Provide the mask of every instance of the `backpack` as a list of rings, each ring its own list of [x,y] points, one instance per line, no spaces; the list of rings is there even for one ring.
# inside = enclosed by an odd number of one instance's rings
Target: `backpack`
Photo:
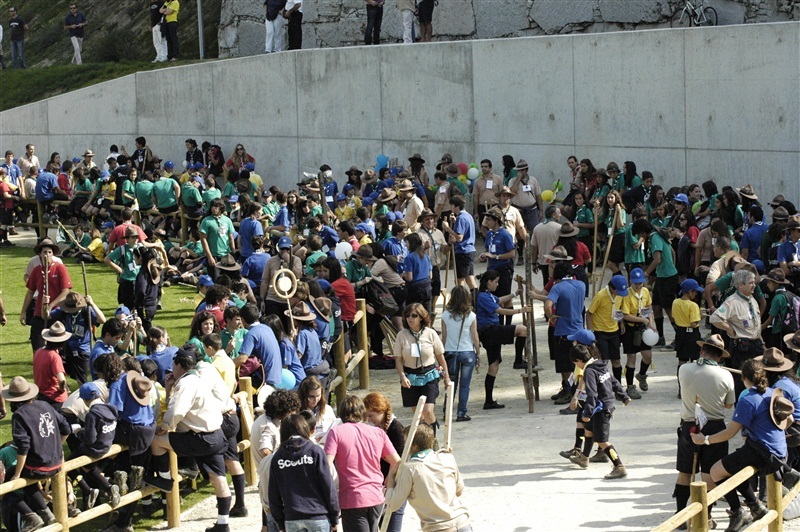
[[[782,334],[792,334],[796,332],[800,329],[800,297],[786,290],[785,295],[787,299],[787,313],[783,320],[781,327]]]
[[[365,285],[365,298],[368,304],[372,306],[375,310],[376,315],[383,316],[391,316],[400,311],[399,307],[393,296],[385,284],[377,280],[373,280]]]

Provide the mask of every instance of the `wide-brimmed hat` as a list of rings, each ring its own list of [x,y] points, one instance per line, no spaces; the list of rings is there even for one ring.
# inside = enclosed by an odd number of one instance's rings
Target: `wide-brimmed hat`
[[[614,171],[619,173],[620,169],[617,163],[612,161],[611,163],[610,161],[606,167],[607,172],[611,172]]]
[[[368,169],[365,173],[365,181],[369,182],[374,180],[377,179],[377,173],[372,170]]]
[[[378,260],[374,257],[371,246],[363,245],[356,251],[355,256],[373,261]]]
[[[766,371],[776,372],[780,373],[781,372],[787,371],[792,368],[794,364],[792,360],[787,358],[781,350],[775,347],[766,349],[763,355],[753,358],[762,363]]]
[[[441,158],[440,162],[449,164],[453,162],[452,154],[448,153],[444,153]]]
[[[781,203],[785,201],[785,197],[781,194],[777,194],[769,204],[770,206],[774,207],[778,207]]]
[[[153,258],[153,259],[148,260],[144,267],[149,275],[152,283],[156,285],[160,284],[162,278],[162,274],[164,269],[157,259]]]
[[[232,254],[228,254],[217,261],[216,266],[221,269],[229,271],[236,271],[241,270],[241,265],[238,263],[236,261]]]
[[[384,188],[376,200],[384,203],[390,201],[396,197],[396,192],[388,188]]]
[[[318,314],[326,319],[330,319],[332,308],[332,302],[329,298],[325,297],[317,297],[309,296],[309,300],[311,304]]]
[[[33,383],[29,383],[23,376],[14,376],[11,380],[8,386],[4,387],[0,393],[5,400],[12,402],[22,402],[36,397],[39,393],[39,389],[37,385]]]
[[[70,313],[74,313],[79,311],[86,307],[87,305],[84,297],[80,294],[78,292],[70,291],[66,296],[64,300],[60,303],[60,307],[62,311]]]
[[[316,318],[307,304],[303,302],[299,302],[299,303],[293,306],[291,310],[284,311],[284,315],[291,316],[294,320],[301,321],[306,321],[310,322],[315,320]]]
[[[786,280],[784,271],[780,268],[774,268],[767,273],[766,276],[767,279],[777,284],[786,285],[792,284],[787,280]]]
[[[493,207],[486,212],[484,216],[490,217],[494,219],[502,226],[505,222],[505,216],[502,211],[502,210],[496,207]]]
[[[131,224],[126,227],[125,231],[125,235],[126,237],[130,236],[134,236],[138,237],[139,236],[139,232],[136,226],[135,226]]]
[[[750,184],[746,184],[746,185],[740,188],[736,188],[736,190],[740,195],[750,199],[759,199],[755,193],[753,188]]]
[[[134,400],[138,403],[144,406],[150,405],[150,391],[152,387],[152,381],[146,377],[142,376],[138,371],[131,370],[126,373],[126,385]]]
[[[794,406],[793,402],[785,397],[783,389],[779,388],[774,388],[770,400],[770,415],[773,422],[779,429],[786,430],[794,421],[792,415],[794,411]]]
[[[56,256],[60,251],[60,247],[49,238],[42,238],[33,249],[35,254],[39,255],[43,249],[49,247],[53,252]]]
[[[512,197],[516,195],[508,186],[504,186],[498,190],[495,194],[496,197],[500,197],[502,194],[506,194]]]
[[[64,324],[60,322],[54,322],[48,329],[44,329],[41,334],[42,338],[47,341],[57,343],[64,342],[72,337],[72,333],[66,331]]]
[[[571,261],[574,257],[569,256],[567,251],[564,246],[555,246],[548,255],[546,254],[543,256],[551,261]]]
[[[786,220],[790,217],[788,211],[784,206],[779,206],[774,209],[772,216],[772,220]]]
[[[86,157],[93,156],[95,155],[91,149],[87,149],[84,153],[83,156]]]
[[[460,170],[458,166],[453,163],[449,163],[445,170],[445,171],[448,175],[453,176],[457,176],[460,174]]]
[[[364,173],[356,166],[351,166],[348,171],[344,173],[349,176],[355,175],[361,176]]]
[[[567,221],[561,225],[559,233],[559,237],[569,237],[577,235],[580,231],[580,228],[575,227],[571,222]]]
[[[420,223],[426,218],[436,218],[437,216],[433,211],[428,208],[425,208],[417,218],[417,222]]]
[[[397,192],[402,192],[413,191],[415,187],[411,181],[407,179],[401,181],[400,182],[397,187]]]
[[[784,335],[783,340],[786,345],[792,350],[800,352],[800,331]]]
[[[789,219],[789,221],[787,225],[787,229],[795,229],[800,228],[800,220],[793,216]]]
[[[409,161],[413,162],[414,161],[418,161],[422,164],[426,163],[425,162],[425,161],[419,153],[414,153],[410,158],[409,156]]]
[[[528,164],[525,160],[521,159],[517,162],[515,169],[516,170],[526,170],[529,168]]]
[[[725,349],[725,345],[722,337],[718,334],[714,334],[696,342],[702,348],[705,344],[716,348],[722,351],[721,358],[729,358],[730,356],[729,352]]]

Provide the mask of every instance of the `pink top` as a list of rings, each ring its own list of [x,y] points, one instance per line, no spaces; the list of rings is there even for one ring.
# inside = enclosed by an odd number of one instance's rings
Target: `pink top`
[[[383,485],[383,477],[380,465],[381,458],[390,456],[396,452],[386,433],[381,429],[361,423],[345,423],[334,427],[329,431],[325,445],[325,454],[335,457],[335,465],[339,478],[339,503],[341,509],[364,508],[378,505],[384,502]]]

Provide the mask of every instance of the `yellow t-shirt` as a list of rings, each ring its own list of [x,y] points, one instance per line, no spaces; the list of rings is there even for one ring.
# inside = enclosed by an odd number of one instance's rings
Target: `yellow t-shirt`
[[[168,23],[173,22],[177,22],[178,14],[180,7],[179,0],[173,0],[165,3],[164,7],[168,9],[172,9],[173,13],[166,15],[165,21]]]
[[[652,299],[648,288],[642,287],[641,291],[637,295],[633,289],[634,288],[629,288],[628,296],[624,297],[621,306],[623,313],[638,317],[640,314],[639,310],[652,306]]]
[[[101,238],[95,238],[88,244],[87,248],[98,262],[103,262],[105,255],[105,249]]]
[[[672,316],[677,327],[691,327],[693,322],[697,322],[701,321],[700,308],[694,301],[680,298],[682,299],[675,299],[672,306]]]
[[[191,176],[190,172],[187,171],[182,174],[179,180],[181,184],[184,184],[188,182],[191,177]]]
[[[620,296],[616,296],[612,299],[609,289],[606,287],[595,295],[588,310],[592,315],[592,330],[596,332],[615,332],[619,330],[619,324],[613,317],[614,312],[622,313],[621,305],[624,298]]]
[[[263,180],[261,176],[252,172],[251,171],[249,180],[259,195],[259,198],[263,187]]]
[[[109,199],[113,202],[117,186],[115,182],[110,181],[102,185],[101,190],[101,194],[104,199]]]
[[[347,221],[353,218],[354,212],[347,204],[343,207],[337,206],[334,211],[336,218],[340,221]]]
[[[373,243],[373,241],[369,235],[365,234],[359,241],[360,246],[361,245],[368,245],[372,243]]]

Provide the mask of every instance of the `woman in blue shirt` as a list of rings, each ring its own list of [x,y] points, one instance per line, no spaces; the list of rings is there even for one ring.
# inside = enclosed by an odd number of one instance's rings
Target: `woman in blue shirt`
[[[518,309],[504,308],[505,304],[511,302],[518,293],[498,297],[493,293],[498,287],[501,274],[496,270],[487,270],[481,278],[479,288],[480,292],[477,298],[477,324],[479,339],[486,349],[489,366],[485,380],[485,396],[484,410],[505,408],[492,397],[496,377],[501,361],[501,346],[515,343],[517,357],[521,359],[527,335],[527,328],[523,325],[500,325],[499,316],[517,314],[531,311],[529,306]]]
[[[328,363],[323,361],[322,356],[322,349],[319,337],[316,331],[316,317],[309,307],[306,303],[301,302],[290,310],[284,312],[291,316],[298,329],[297,336],[295,340],[297,355],[301,360],[303,368],[307,375],[317,375],[328,372],[329,368]]]
[[[273,314],[266,316],[263,320],[264,324],[272,329],[278,342],[279,342],[283,368],[288,370],[295,378],[295,386],[291,389],[296,390],[300,384],[306,377],[306,373],[300,360],[295,346],[285,333],[282,323],[279,317]]]
[[[403,262],[402,275],[407,284],[407,291],[406,304],[415,303],[420,303],[430,315],[431,311],[432,289],[431,280],[432,266],[426,249],[419,234],[411,233],[404,238],[408,248],[408,253]]]

